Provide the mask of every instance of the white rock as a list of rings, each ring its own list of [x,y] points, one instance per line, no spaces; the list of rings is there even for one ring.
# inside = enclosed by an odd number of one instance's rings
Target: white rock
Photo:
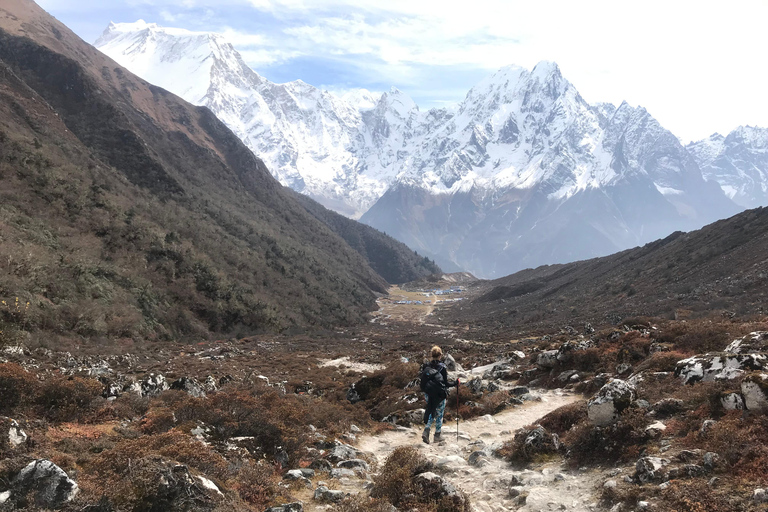
[[[599,426],[603,426],[611,424],[617,421],[619,413],[628,407],[636,397],[635,387],[623,380],[619,379],[613,379],[602,387],[595,397],[588,401],[587,405],[588,409],[588,417],[592,423]]]
[[[768,395],[765,390],[768,390],[768,374],[762,373],[752,373],[743,380],[741,386],[741,391],[744,398],[744,404],[747,410],[754,411],[768,411]]]
[[[209,490],[216,492],[218,495],[223,496],[223,494],[213,481],[201,476],[195,477],[198,479],[203,487]]]

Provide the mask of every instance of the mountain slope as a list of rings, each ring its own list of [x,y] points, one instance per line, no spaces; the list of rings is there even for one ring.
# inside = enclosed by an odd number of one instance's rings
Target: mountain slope
[[[3,332],[73,332],[83,336],[176,337],[359,323],[375,305],[375,294],[385,292],[386,282],[367,265],[366,261],[276,182],[264,166],[208,109],[194,107],[164,90],[140,80],[83,41],[29,0],[8,0],[0,9],[0,142],[2,213],[0,224],[0,255],[9,265],[0,278],[0,295],[9,304],[15,296],[31,303],[26,313],[2,310]]]
[[[609,256],[560,265],[550,265],[522,271],[481,285],[474,300],[444,313],[445,317],[461,324],[470,323],[480,331],[492,332],[500,330],[571,325],[578,327],[582,322],[615,323],[628,316],[675,316],[710,312],[719,310],[741,315],[762,314],[767,306],[768,264],[765,255],[768,250],[768,208],[760,208],[746,211],[689,233],[675,233],[663,239]]]
[[[686,147],[696,160],[706,178],[718,182],[729,197],[738,204],[746,208],[768,205],[768,129],[748,126],[743,126],[734,130],[725,137],[717,133],[704,140],[690,143]]]

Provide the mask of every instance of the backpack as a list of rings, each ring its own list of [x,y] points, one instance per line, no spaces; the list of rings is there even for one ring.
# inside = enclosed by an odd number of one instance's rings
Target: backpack
[[[447,397],[447,387],[442,374],[440,365],[436,368],[428,363],[423,365],[420,374],[420,389],[429,396],[444,399]]]

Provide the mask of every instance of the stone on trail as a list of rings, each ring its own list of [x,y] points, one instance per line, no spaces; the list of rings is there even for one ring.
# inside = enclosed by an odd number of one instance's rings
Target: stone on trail
[[[283,504],[283,505],[268,508],[263,512],[302,512],[304,511],[302,502],[294,502],[296,503]]]
[[[657,457],[642,457],[636,463],[635,480],[641,483],[645,483],[666,480],[666,473],[664,469],[669,463],[669,459],[664,459]]]
[[[324,486],[318,486],[314,493],[314,500],[327,503],[336,503],[341,502],[349,494],[339,490],[331,490]]]
[[[337,467],[349,469],[354,470],[369,471],[369,466],[367,462],[361,459],[351,459],[338,462]]]
[[[588,409],[588,416],[591,422],[598,426],[606,426],[615,423],[618,419],[620,413],[629,406],[636,399],[636,392],[634,387],[625,381],[620,379],[614,379],[603,386],[594,398],[588,401],[587,405]]]

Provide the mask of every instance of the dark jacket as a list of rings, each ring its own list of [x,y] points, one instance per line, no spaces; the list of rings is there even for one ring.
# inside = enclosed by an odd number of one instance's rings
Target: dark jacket
[[[449,381],[446,367],[444,363],[438,360],[433,359],[423,365],[422,370],[428,366],[437,370],[440,374],[441,379],[438,379],[442,385],[443,391],[443,399],[447,394],[447,388],[456,386],[456,381]],[[429,393],[422,382],[422,389],[425,393],[429,394]]]

